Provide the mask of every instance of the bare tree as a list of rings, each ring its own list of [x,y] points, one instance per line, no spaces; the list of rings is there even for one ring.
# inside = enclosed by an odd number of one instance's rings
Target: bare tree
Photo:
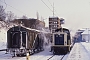
[[[8,11],[7,14],[7,21],[10,22],[12,21],[17,17],[14,15],[15,14],[10,11]]]
[[[0,5],[0,21],[1,21],[5,20],[6,16],[5,9],[4,10],[3,6]]]
[[[8,10],[6,18],[7,26],[8,27],[13,24],[13,20],[17,18],[14,14],[14,12],[13,14],[10,10],[9,12]]]

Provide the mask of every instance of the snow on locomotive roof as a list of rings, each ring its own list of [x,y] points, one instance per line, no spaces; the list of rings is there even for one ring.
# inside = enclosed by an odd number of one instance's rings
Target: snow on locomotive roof
[[[51,16],[53,17],[50,16],[49,18],[59,18],[56,16]]]

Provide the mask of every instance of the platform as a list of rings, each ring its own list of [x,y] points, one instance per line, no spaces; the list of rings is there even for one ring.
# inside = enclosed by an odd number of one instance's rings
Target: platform
[[[67,59],[68,60],[90,60],[89,54],[87,50],[85,48],[81,43],[75,43],[75,44],[72,49]]]

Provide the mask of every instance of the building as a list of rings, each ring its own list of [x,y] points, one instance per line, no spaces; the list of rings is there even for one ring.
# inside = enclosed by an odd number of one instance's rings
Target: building
[[[90,42],[90,30],[88,30],[86,29],[82,34],[82,39],[83,41]]]
[[[45,28],[45,22],[35,19],[16,19],[12,22],[14,23],[18,24],[17,25],[22,23],[23,25],[24,26],[34,29],[42,30],[42,28]]]
[[[49,29],[51,33],[54,33],[56,31],[54,30],[61,27],[60,20],[58,17],[49,17]]]

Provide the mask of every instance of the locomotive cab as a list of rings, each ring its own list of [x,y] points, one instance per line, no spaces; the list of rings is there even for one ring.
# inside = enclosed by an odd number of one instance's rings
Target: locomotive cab
[[[62,32],[61,30],[54,33],[53,34],[53,39],[52,43],[51,50],[53,53],[54,54],[63,54],[64,53],[65,54],[70,51],[70,44],[71,46],[70,35],[69,30],[64,31],[66,30],[64,28]]]
[[[53,36],[53,43],[54,41],[53,45],[57,45],[55,46],[62,45],[67,45],[67,34],[62,32],[57,32],[59,33],[54,33]]]

